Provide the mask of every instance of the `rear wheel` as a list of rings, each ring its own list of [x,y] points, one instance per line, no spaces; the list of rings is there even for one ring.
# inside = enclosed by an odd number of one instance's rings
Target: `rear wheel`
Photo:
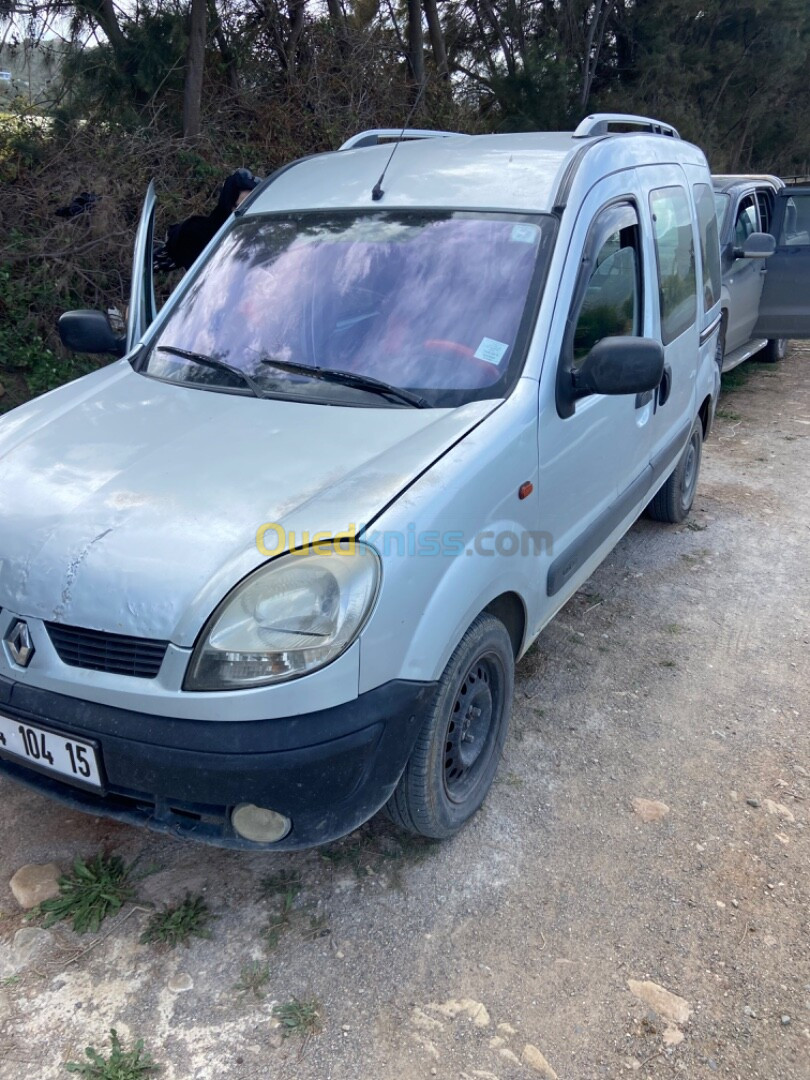
[[[703,434],[702,422],[698,416],[692,429],[689,440],[672,474],[647,507],[648,515],[655,520],[675,524],[685,520],[693,504],[701,462]]]
[[[449,660],[405,771],[385,810],[395,824],[412,833],[438,839],[452,836],[470,819],[483,803],[496,773],[508,729],[514,686],[514,657],[510,636],[501,621],[485,612],[473,622]]]
[[[787,339],[777,339],[768,341],[764,349],[762,349],[758,356],[761,361],[769,363],[775,363],[781,361],[784,357],[786,353],[787,343]]]

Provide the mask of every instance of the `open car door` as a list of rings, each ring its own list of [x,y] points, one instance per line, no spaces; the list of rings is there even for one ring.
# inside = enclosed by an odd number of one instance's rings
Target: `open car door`
[[[773,339],[795,339],[810,338],[810,186],[786,188],[777,193],[771,230],[776,240],[776,252],[765,260],[765,282],[760,301],[758,319],[753,330],[753,337]]]
[[[135,241],[132,269],[132,284],[127,316],[126,341],[126,353],[130,352],[136,343],[140,340],[157,313],[154,290],[153,271],[153,239],[156,198],[154,181],[150,181],[146,194]]]

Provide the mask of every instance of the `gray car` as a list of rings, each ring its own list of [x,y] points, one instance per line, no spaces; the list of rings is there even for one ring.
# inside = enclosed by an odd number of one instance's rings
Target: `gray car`
[[[713,175],[713,180],[720,238],[722,269],[722,304],[723,320],[718,341],[717,359],[722,372],[726,372],[754,356],[768,362],[776,362],[784,357],[787,341],[783,338],[767,338],[757,331],[760,303],[767,272],[765,248],[759,257],[745,248],[755,234],[771,234],[777,193],[785,187],[783,180],[771,175]]]

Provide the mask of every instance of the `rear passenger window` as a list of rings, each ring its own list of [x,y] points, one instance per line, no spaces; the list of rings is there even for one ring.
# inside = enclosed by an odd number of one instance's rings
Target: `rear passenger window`
[[[593,245],[597,248],[592,271],[578,316],[573,341],[573,369],[577,368],[593,347],[602,338],[616,336],[637,336],[641,334],[641,301],[638,220],[635,209],[628,204],[611,207],[601,213],[593,224],[591,235],[596,237]]]
[[[717,217],[715,211],[715,201],[712,189],[707,185],[699,184],[694,186],[694,192],[698,218],[702,266],[703,270],[703,291],[704,311],[709,311],[720,298],[721,288],[721,268]]]
[[[797,195],[788,198],[786,202],[785,217],[778,243],[782,246],[805,246],[810,244],[810,194]]]
[[[650,200],[657,259],[662,342],[668,344],[694,324],[697,310],[695,256],[691,212],[686,191],[680,187],[667,187],[650,192]]]

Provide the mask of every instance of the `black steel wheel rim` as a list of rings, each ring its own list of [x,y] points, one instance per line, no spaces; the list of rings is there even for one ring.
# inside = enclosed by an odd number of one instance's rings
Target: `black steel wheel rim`
[[[451,801],[461,803],[468,797],[489,764],[502,718],[504,677],[500,662],[494,654],[484,654],[473,662],[459,685],[452,704],[445,736],[443,777],[446,794]]]

